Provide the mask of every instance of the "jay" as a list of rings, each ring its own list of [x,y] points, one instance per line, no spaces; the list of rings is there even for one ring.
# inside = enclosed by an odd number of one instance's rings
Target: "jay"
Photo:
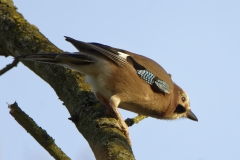
[[[190,108],[190,102],[188,96],[185,91],[172,81],[171,76],[156,62],[146,57],[124,50],[97,43],[88,43],[76,40],[69,37],[65,37],[67,41],[76,47],[79,52],[72,53],[66,52],[57,54],[55,53],[37,54],[22,56],[19,57],[20,60],[27,60],[57,64],[76,71],[86,75],[86,82],[90,84],[97,99],[103,103],[108,108],[110,112],[114,113],[118,120],[122,131],[126,136],[129,142],[130,142],[128,130],[128,126],[123,119],[118,109],[118,107],[135,113],[160,119],[174,120],[183,117],[196,121],[199,121]]]

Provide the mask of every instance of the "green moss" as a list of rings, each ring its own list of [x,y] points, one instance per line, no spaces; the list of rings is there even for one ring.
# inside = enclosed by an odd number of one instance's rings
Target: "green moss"
[[[9,7],[17,9],[14,5],[12,0],[0,0],[0,3],[4,4]]]

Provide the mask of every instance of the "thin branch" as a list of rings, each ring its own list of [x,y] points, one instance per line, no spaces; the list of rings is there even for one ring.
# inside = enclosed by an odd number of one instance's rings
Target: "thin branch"
[[[15,103],[8,106],[10,109],[10,113],[15,119],[27,132],[31,134],[34,139],[44,148],[48,151],[51,156],[58,160],[70,160],[70,158],[55,144],[54,139],[47,134],[47,132],[37,125],[31,117],[30,117],[23,111],[19,108],[17,103],[15,101]]]
[[[19,62],[16,58],[15,60],[12,60],[14,61],[10,64],[6,65],[6,67],[0,70],[0,77],[2,75],[14,67],[16,67]]]
[[[128,126],[131,126],[138,123],[142,120],[148,117],[148,116],[143,115],[139,115],[134,118],[127,118],[125,121]]]

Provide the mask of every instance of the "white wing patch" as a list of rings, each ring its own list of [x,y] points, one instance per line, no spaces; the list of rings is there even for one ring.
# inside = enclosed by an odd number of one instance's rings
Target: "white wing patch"
[[[123,59],[127,59],[127,58],[129,55],[122,52],[118,51],[120,57],[125,58]]]

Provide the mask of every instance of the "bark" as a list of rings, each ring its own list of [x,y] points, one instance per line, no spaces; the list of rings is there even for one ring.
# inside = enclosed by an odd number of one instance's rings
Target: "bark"
[[[109,117],[105,115],[106,108],[99,103],[91,91],[89,85],[84,82],[84,76],[76,72],[64,68],[60,66],[54,65],[30,62],[23,62],[23,64],[33,71],[53,88],[58,96],[64,103],[71,116],[71,120],[75,123],[76,127],[83,136],[88,142],[97,160],[98,159],[134,159],[132,150],[123,133],[115,127],[118,123],[116,119]],[[0,55],[7,56],[11,56],[15,57],[20,55],[33,54],[40,52],[51,52],[60,53],[63,51],[58,48],[39,32],[37,27],[28,23],[20,13],[18,13],[16,8],[11,0],[0,0]]]
[[[70,160],[70,159],[55,143],[53,138],[43,129],[36,124],[31,117],[30,117],[18,107],[18,105],[15,101],[15,103],[8,106],[10,110],[10,113],[21,126],[39,143],[42,147],[46,149],[51,156],[58,160]]]
[[[0,70],[0,77],[2,75],[13,68],[14,67],[16,67],[19,62],[16,58],[15,60],[12,60],[14,61],[10,64],[9,64],[4,68]]]

